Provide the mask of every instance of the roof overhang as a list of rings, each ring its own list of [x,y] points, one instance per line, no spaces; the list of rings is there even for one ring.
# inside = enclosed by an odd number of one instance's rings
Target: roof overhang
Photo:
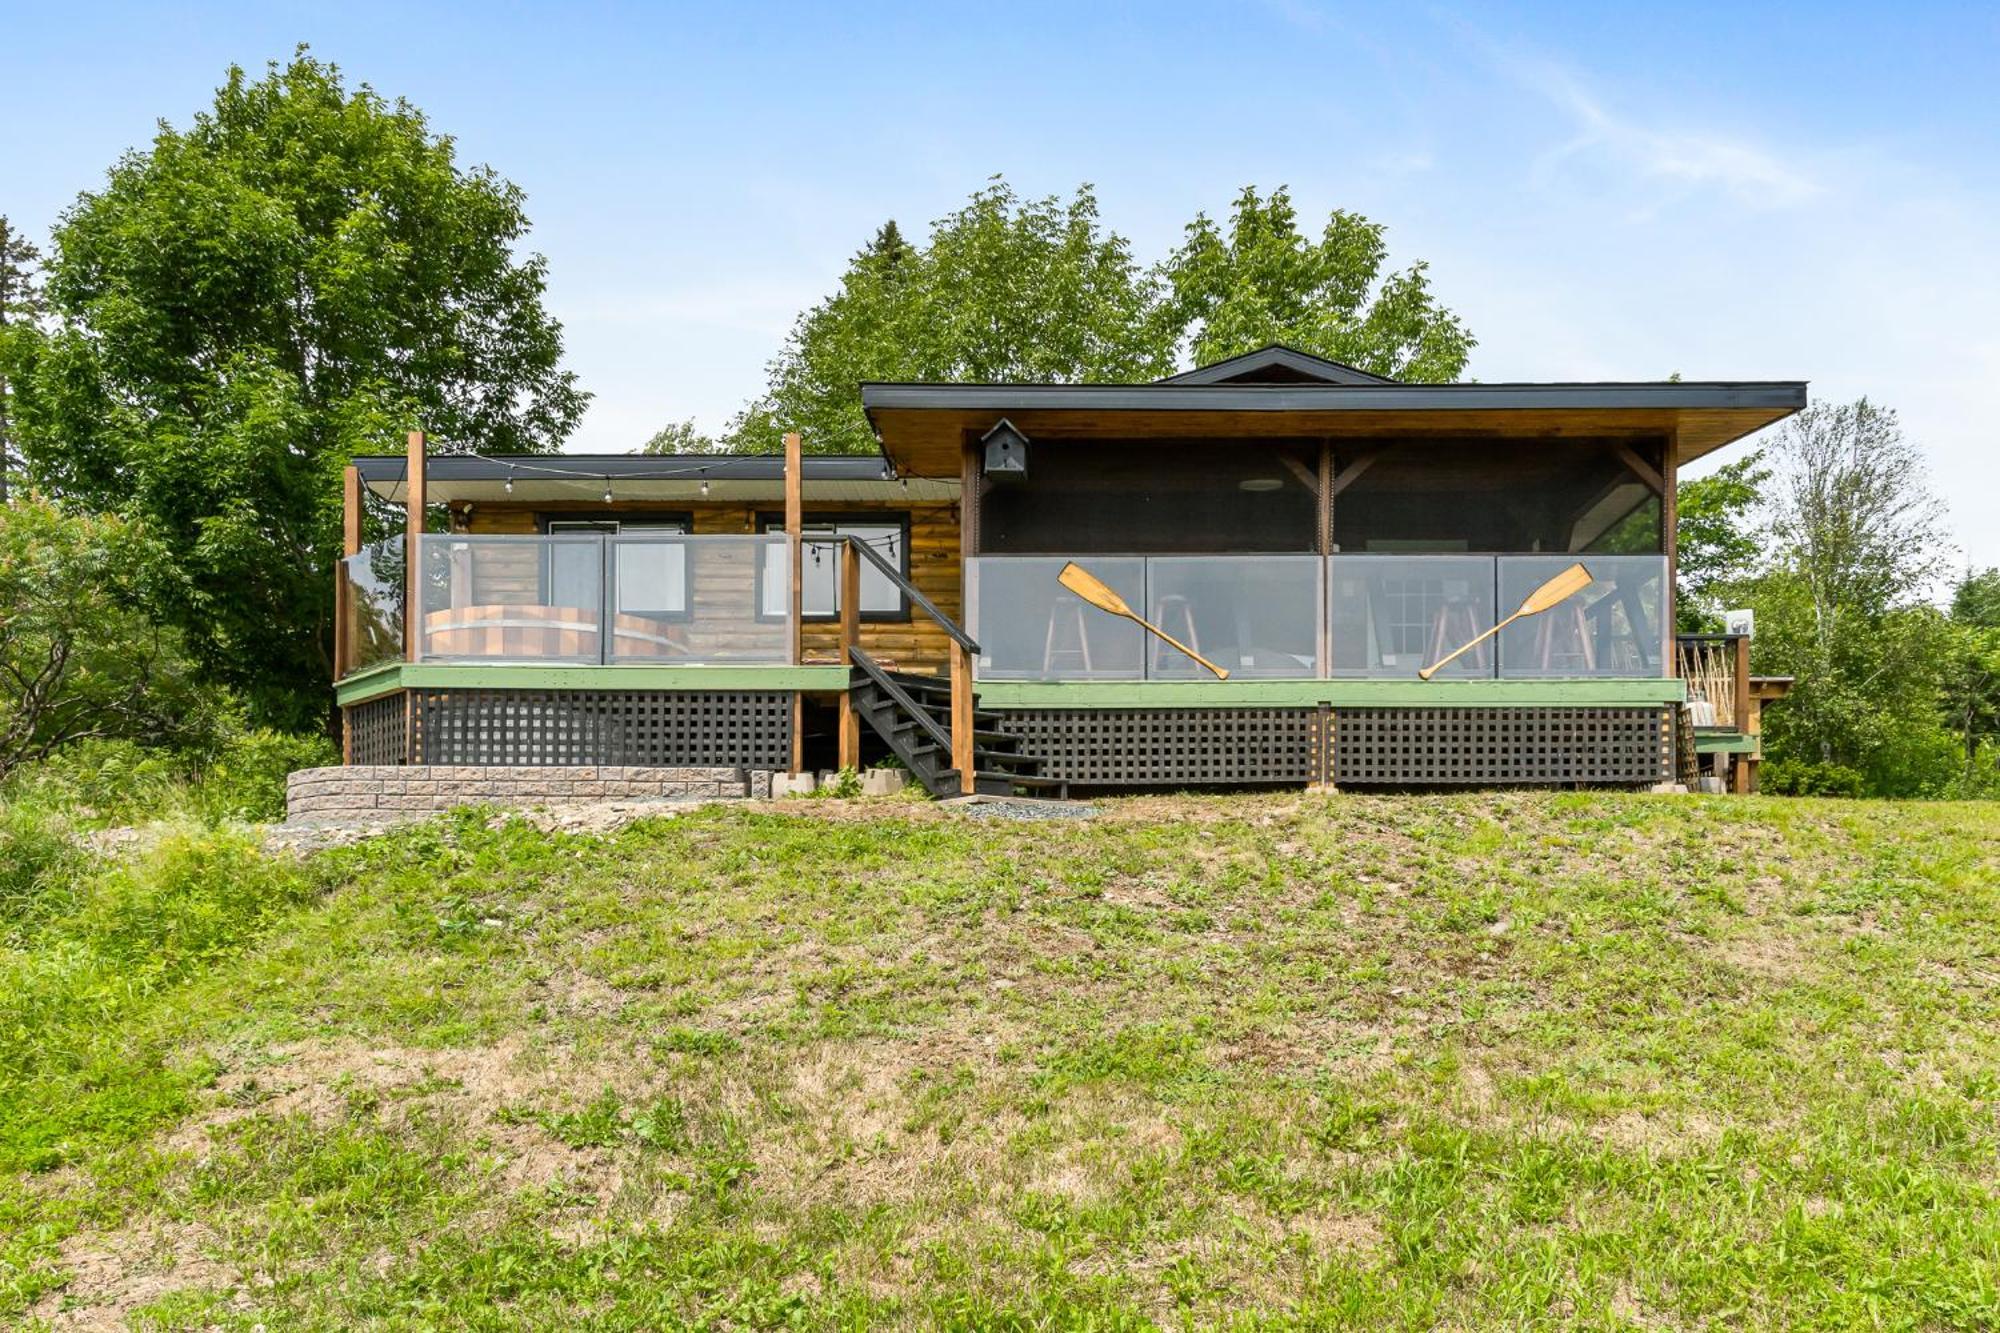
[[[1771,382],[1383,385],[1327,384],[1265,385],[1167,383],[1147,385],[1007,385],[864,383],[861,388],[863,406],[889,460],[906,476],[958,476],[964,446],[1004,415],[1031,440],[1317,438],[1665,439],[1675,441],[1677,461],[1684,464],[1794,413],[1807,403],[1804,381]]]
[[[507,456],[439,455],[426,461],[426,494],[431,503],[534,504],[584,508],[601,506],[607,488],[617,502],[655,502],[670,508],[692,503],[781,502],[784,494],[784,459],[777,455],[604,455],[560,454]],[[895,476],[882,457],[809,455],[802,460],[804,499],[817,505],[874,502],[948,502],[958,498],[957,470],[948,479]],[[406,496],[407,462],[402,455],[362,456],[354,460],[365,489],[385,499],[400,501]]]

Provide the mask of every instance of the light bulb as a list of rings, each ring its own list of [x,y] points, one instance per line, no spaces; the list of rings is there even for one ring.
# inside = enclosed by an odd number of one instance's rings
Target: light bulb
[[[703,497],[707,497],[710,493],[710,484],[704,473],[699,488],[700,493]]]
[[[504,482],[504,490],[506,494],[511,495],[514,490],[514,479],[511,469]]]
[[[603,502],[609,504],[613,502],[613,493],[610,480],[607,476],[605,483],[605,488],[603,496]]]

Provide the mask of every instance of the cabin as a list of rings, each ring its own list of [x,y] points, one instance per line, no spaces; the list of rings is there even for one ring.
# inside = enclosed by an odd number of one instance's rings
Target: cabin
[[[404,454],[357,458],[346,479],[346,553],[337,575],[337,683],[348,763],[377,765],[703,765],[787,773],[899,761],[934,795],[1221,786],[1402,787],[1538,784],[1650,787],[1712,769],[1742,790],[1754,780],[1757,708],[1780,687],[1750,681],[1743,638],[1674,635],[1674,493],[1678,470],[1804,407],[1803,382],[1413,384],[1276,346],[1147,384],[865,383],[860,394],[880,452],[826,457],[788,436],[784,455],[433,456],[415,435]],[[395,506],[403,531],[364,542],[370,500]]]

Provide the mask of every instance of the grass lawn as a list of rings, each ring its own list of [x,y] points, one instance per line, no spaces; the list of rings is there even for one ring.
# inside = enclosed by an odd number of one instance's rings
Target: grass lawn
[[[2000,806],[1481,793],[1459,797],[1215,797],[1112,800],[1095,821],[998,822],[900,803],[713,809],[581,837],[468,814],[302,861],[262,855],[237,835],[193,830],[130,862],[59,866],[9,902],[0,962],[0,1320],[172,1327],[1158,1327],[1994,1328],[2000,1316]]]

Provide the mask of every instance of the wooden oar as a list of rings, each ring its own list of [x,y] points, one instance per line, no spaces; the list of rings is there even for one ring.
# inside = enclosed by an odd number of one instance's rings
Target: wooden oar
[[[1075,563],[1070,561],[1059,573],[1059,583],[1080,598],[1105,612],[1131,620],[1209,670],[1219,679],[1227,679],[1229,673],[1195,651],[1137,615],[1113,589]]]
[[[1435,663],[1419,670],[1418,676],[1427,682],[1444,666],[1517,620],[1549,610],[1590,585],[1595,580],[1583,564],[1577,563],[1565,569],[1531,592],[1515,612]]]

